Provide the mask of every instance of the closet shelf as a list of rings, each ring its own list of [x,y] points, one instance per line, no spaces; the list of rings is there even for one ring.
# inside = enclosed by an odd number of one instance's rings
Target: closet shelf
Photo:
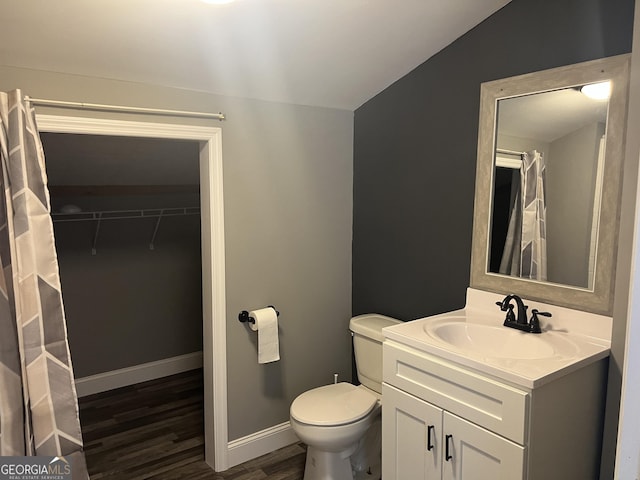
[[[173,216],[186,215],[200,215],[200,207],[181,207],[179,208],[164,208],[152,209],[130,210],[94,211],[71,213],[62,213],[58,212],[50,214],[54,222],[94,221],[105,220],[136,219],[134,218],[152,218]]]
[[[155,226],[151,238],[149,245],[149,250],[154,250],[154,243],[162,218],[166,217],[190,215],[200,215],[200,207],[180,207],[178,208],[166,208],[152,209],[130,210],[99,211],[70,213],[52,213],[51,215],[53,222],[68,222],[91,221],[96,222],[92,250],[92,255],[97,255],[97,242],[99,234],[101,222],[105,220],[139,219],[140,218],[156,218]]]

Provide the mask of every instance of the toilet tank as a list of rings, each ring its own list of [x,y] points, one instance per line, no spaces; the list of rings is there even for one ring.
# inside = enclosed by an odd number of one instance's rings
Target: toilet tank
[[[352,318],[350,322],[350,329],[352,333],[354,350],[358,379],[363,385],[376,392],[381,394],[382,374],[382,340],[383,342],[382,329],[385,327],[401,323],[401,321],[393,318],[377,314],[364,314]]]

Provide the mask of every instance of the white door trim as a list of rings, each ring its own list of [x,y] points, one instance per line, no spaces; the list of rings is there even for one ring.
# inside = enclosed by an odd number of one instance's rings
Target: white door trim
[[[203,295],[203,333],[204,401],[205,461],[217,471],[225,471],[228,467],[227,379],[226,358],[225,251],[224,238],[223,175],[221,128],[159,123],[127,121],[37,114],[38,130],[45,132],[128,136],[192,140],[200,142],[200,177]]]

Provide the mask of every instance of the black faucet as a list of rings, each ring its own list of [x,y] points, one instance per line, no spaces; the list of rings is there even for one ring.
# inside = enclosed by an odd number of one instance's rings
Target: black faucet
[[[519,296],[514,294],[509,294],[500,302],[496,302],[503,312],[507,312],[507,316],[505,320],[505,326],[507,323],[514,323],[522,325],[528,325],[527,316],[527,307]],[[513,299],[515,301],[517,308],[517,316],[514,315],[512,301]]]
[[[539,324],[538,315],[551,316],[551,314],[544,312],[540,312],[535,309],[532,312],[531,322],[527,320],[527,310],[528,306],[524,305],[523,301],[518,295],[510,294],[505,297],[501,302],[496,302],[502,311],[507,312],[505,320],[503,324],[505,326],[531,333],[541,333],[541,329]],[[512,301],[515,301],[517,308],[517,316],[514,314]]]

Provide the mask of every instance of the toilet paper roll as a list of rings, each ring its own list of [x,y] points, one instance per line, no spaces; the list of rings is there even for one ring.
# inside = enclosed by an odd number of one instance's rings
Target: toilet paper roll
[[[280,360],[279,350],[278,327],[278,318],[275,309],[271,307],[267,307],[249,312],[249,316],[255,320],[254,324],[250,324],[251,329],[258,332],[258,363],[263,364]]]

